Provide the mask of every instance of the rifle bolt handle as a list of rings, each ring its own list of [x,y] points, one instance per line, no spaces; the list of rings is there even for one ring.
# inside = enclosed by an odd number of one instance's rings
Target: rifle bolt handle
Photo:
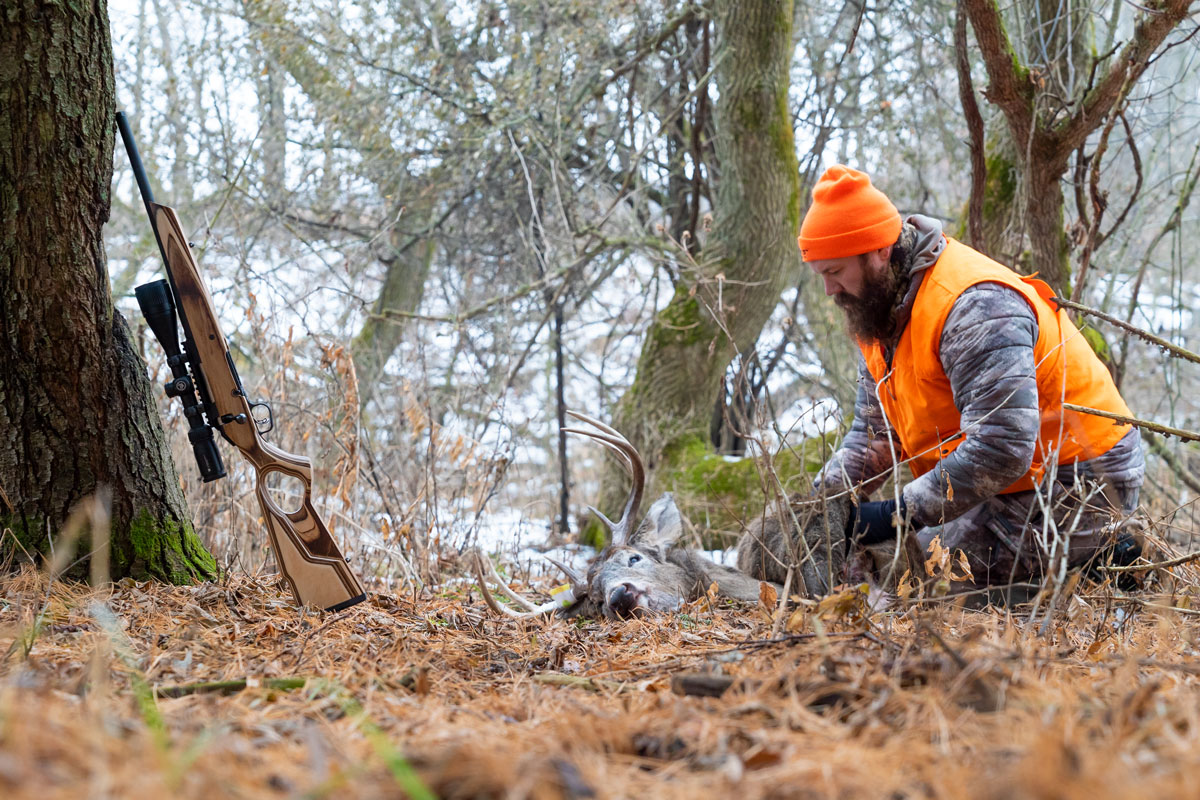
[[[244,424],[247,419],[247,415],[244,413],[240,413],[236,415],[228,414],[221,415],[221,424],[229,424],[233,422],[240,424]]]

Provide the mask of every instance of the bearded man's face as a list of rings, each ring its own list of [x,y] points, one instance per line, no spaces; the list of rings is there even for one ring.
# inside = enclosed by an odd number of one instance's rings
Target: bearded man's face
[[[877,265],[868,263],[868,254],[857,257],[862,260],[863,276],[861,293],[858,297],[845,293],[835,294],[834,300],[844,313],[848,330],[851,336],[862,341],[880,341],[892,335],[894,323],[893,313],[900,289],[901,281],[887,261]]]
[[[890,263],[891,247],[860,255],[809,262],[809,266],[823,280],[826,294],[831,296],[845,315],[848,331],[855,338],[864,341],[876,341],[884,339],[892,333],[894,310],[902,282],[892,269]]]

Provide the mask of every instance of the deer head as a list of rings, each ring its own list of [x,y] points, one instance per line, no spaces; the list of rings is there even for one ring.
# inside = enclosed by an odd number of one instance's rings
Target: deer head
[[[492,578],[508,597],[524,610],[520,612],[497,603],[488,590],[480,568],[476,575],[486,603],[496,612],[520,616],[534,616],[558,609],[567,614],[600,614],[612,618],[678,610],[684,603],[700,598],[714,582],[721,594],[747,600],[757,600],[760,582],[734,569],[713,563],[694,550],[677,546],[683,532],[682,518],[670,492],[655,501],[639,525],[638,515],[645,488],[645,467],[635,447],[615,429],[577,412],[567,411],[569,415],[597,429],[568,428],[564,431],[591,438],[616,453],[633,481],[620,518],[616,523],[594,508],[588,508],[610,528],[611,543],[597,555],[584,576],[551,559],[569,577],[571,602],[564,604],[558,601],[537,605],[517,595],[492,571]],[[490,569],[491,561],[481,559]]]

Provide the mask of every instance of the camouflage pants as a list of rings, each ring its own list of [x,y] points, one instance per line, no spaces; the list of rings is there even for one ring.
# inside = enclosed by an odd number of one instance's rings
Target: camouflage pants
[[[1140,483],[1081,481],[1069,485],[1059,482],[1034,490],[993,496],[954,520],[918,531],[917,538],[926,550],[935,537],[940,537],[942,546],[966,554],[977,587],[1039,581],[1054,556],[1062,557],[1064,547],[1068,568],[1083,565],[1113,543],[1120,527],[1137,508]]]

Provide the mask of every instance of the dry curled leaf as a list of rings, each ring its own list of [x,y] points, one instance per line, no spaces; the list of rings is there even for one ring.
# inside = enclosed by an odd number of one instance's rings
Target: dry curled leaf
[[[773,585],[765,581],[759,583],[759,599],[761,604],[766,610],[771,611],[775,608],[778,602],[778,593]]]

